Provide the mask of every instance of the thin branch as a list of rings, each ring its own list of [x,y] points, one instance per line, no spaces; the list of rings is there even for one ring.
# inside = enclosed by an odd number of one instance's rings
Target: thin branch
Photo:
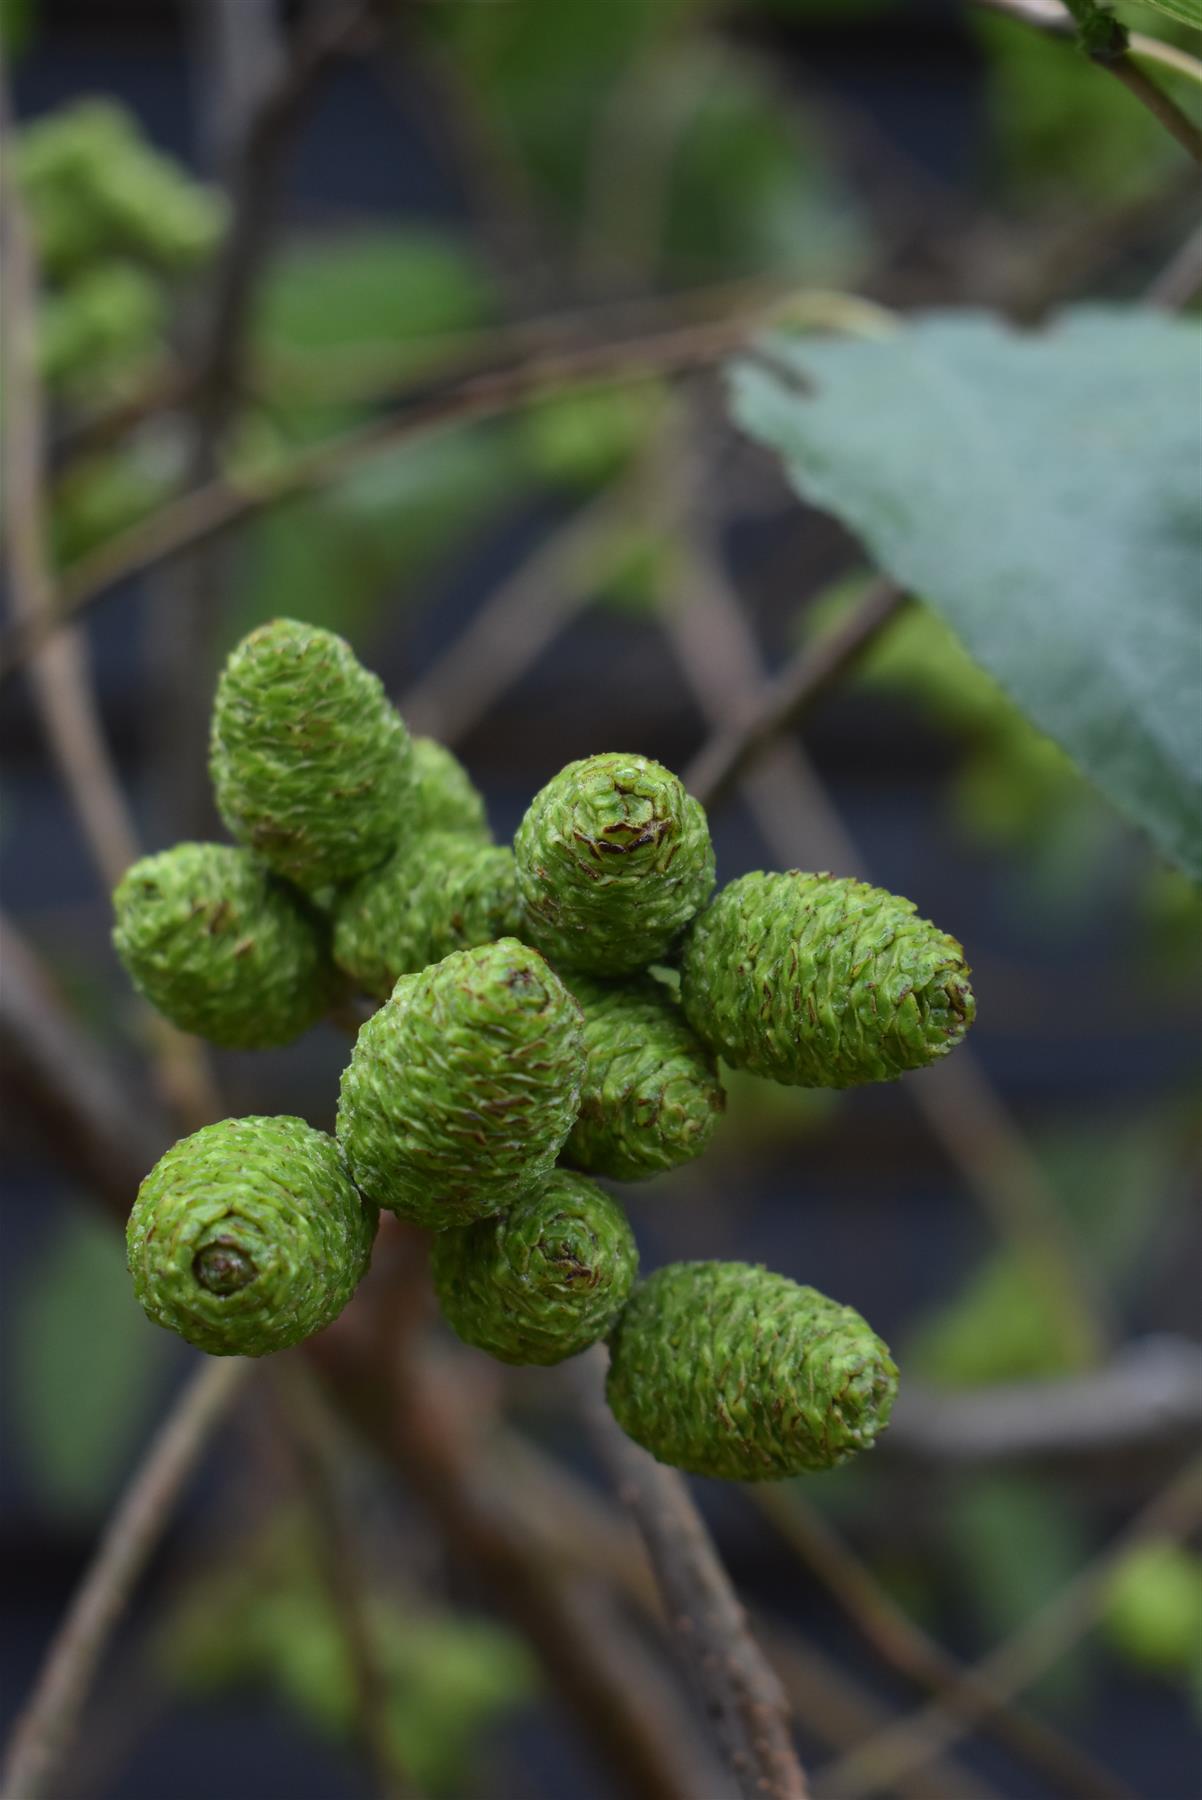
[[[888,578],[878,578],[846,620],[814,642],[806,644],[776,676],[763,683],[754,704],[740,721],[719,729],[689,765],[684,776],[685,786],[709,808],[719,804],[768,744],[796,726],[817,702],[848,673],[908,604],[909,596]]]
[[[530,1529],[513,1485],[497,1478],[482,1450],[482,1421],[469,1421],[457,1384],[418,1355],[412,1340],[429,1293],[420,1264],[412,1269],[407,1292],[388,1280],[387,1247],[379,1246],[371,1277],[351,1312],[308,1348],[346,1418],[396,1467],[440,1534],[456,1568],[473,1574],[529,1640],[542,1665],[549,1685],[581,1727],[597,1759],[611,1770],[630,1800],[728,1800],[723,1776],[702,1746],[681,1699],[595,1582],[549,1566],[544,1541]]]
[[[274,1372],[290,1441],[314,1524],[314,1541],[320,1570],[345,1643],[358,1707],[360,1735],[372,1769],[378,1794],[389,1800],[403,1800],[416,1794],[411,1780],[398,1769],[398,1751],[389,1727],[387,1674],[380,1657],[365,1572],[340,1477],[340,1452],[333,1420],[311,1374],[299,1360],[289,1359]]]
[[[250,1365],[241,1359],[204,1360],[181,1393],[107,1525],[92,1562],[48,1650],[31,1695],[14,1728],[8,1748],[0,1800],[51,1800],[60,1766],[70,1754],[81,1709],[114,1630],[155,1547],[165,1531],[183,1489],[215,1429],[249,1373]]]
[[[789,1709],[780,1683],[752,1636],[745,1616],[681,1474],[655,1461],[620,1430],[602,1399],[603,1352],[580,1358],[572,1371],[591,1438],[621,1499],[638,1523],[661,1594],[675,1647],[743,1800],[804,1800],[808,1791],[789,1730]]]
[[[1082,1570],[1016,1633],[973,1668],[967,1686],[956,1694],[954,1707],[946,1699],[927,1706],[821,1773],[815,1792],[832,1800],[857,1800],[895,1787],[900,1775],[913,1772],[967,1734],[992,1709],[1019,1694],[1051,1666],[1092,1626],[1115,1571],[1136,1547],[1155,1538],[1181,1538],[1202,1519],[1202,1462],[1194,1461],[1163,1488],[1099,1557]]]
[[[164,1147],[168,1136],[155,1122],[145,1099],[136,1100],[114,1071],[113,1058],[86,1037],[71,1015],[54,980],[37,955],[6,919],[0,919],[0,1066],[9,1103],[9,1128],[31,1122],[54,1148],[56,1159],[102,1201],[107,1211],[123,1225],[140,1182]]]
[[[1183,110],[1133,59],[1151,62],[1196,81],[1202,81],[1202,63],[1175,47],[1140,33],[1128,33],[1115,21],[1115,28],[1125,47],[1092,54],[1089,59],[1116,78],[1162,125],[1195,162],[1202,162],[1202,131]],[[1070,11],[1057,0],[976,0],[988,10],[1016,19],[1050,36],[1076,38],[1079,30]]]
[[[1191,1449],[1202,1435],[1202,1346],[1177,1337],[1148,1337],[1124,1346],[1105,1367],[1078,1375],[1033,1383],[1004,1384],[963,1393],[931,1390],[907,1381],[890,1425],[889,1446],[926,1464],[982,1464],[1067,1460],[1077,1463],[1101,1457],[1148,1457]]]
[[[37,367],[37,271],[31,232],[6,152],[13,121],[0,67],[0,197],[2,204],[0,291],[5,328],[3,335],[3,433],[4,539],[14,630],[28,633],[35,652],[30,673],[35,702],[74,811],[105,888],[112,888],[138,853],[137,835],[103,733],[82,634],[63,632],[53,643],[55,594],[47,547],[44,477],[45,429],[43,395]],[[147,1028],[163,1087],[182,1119],[191,1127],[217,1115],[220,1104],[198,1044],[147,1011]]]
[[[981,1727],[1056,1783],[1059,1793],[1080,1795],[1080,1800],[1137,1800],[1133,1790],[1089,1755],[1033,1714],[1019,1711],[999,1699],[904,1611],[819,1511],[794,1493],[770,1483],[746,1487],[747,1498],[774,1526],[784,1540],[835,1597],[863,1635],[885,1661],[904,1676],[946,1700],[953,1712],[967,1699],[989,1707],[979,1719]]]
[[[1202,225],[1198,225],[1140,296],[1144,304],[1175,312],[1182,310],[1194,300],[1202,287]]]
[[[21,621],[0,640],[0,682],[34,654],[47,639],[117,585],[285,501],[316,492],[380,458],[439,429],[484,420],[538,401],[549,393],[642,381],[707,366],[737,347],[759,320],[742,315],[668,329],[647,335],[547,352],[450,384],[417,389],[392,412],[337,437],[303,449],[267,473],[242,481],[216,480],[182,495],[75,563],[62,575],[54,602],[38,620]]]

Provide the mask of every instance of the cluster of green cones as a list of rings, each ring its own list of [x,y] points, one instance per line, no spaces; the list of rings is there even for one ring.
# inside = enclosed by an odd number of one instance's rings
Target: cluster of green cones
[[[751,873],[715,893],[714,857],[704,810],[667,768],[641,755],[606,753],[568,764],[533,799],[509,849],[492,843],[479,794],[446,748],[410,735],[376,680],[333,633],[279,619],[250,634],[228,659],[215,701],[210,763],[220,812],[237,845],[184,844],[135,864],[115,893],[115,945],[137,989],[174,1023],[224,1046],[261,1049],[290,1041],[356,991],[381,1002],[359,1031],[342,1083],[334,1138],[292,1117],[224,1120],[175,1145],[141,1185],[127,1237],[135,1289],[149,1316],[211,1354],[263,1355],[296,1343],[334,1321],[367,1269],[379,1208],[432,1232],[432,1276],[445,1318],[460,1338],[507,1363],[554,1364],[608,1338],[610,1405],[623,1429],[660,1459],[704,1475],[755,1481],[833,1466],[870,1444],[888,1421],[898,1374],[886,1347],[857,1312],[761,1267],[704,1261],[669,1265],[638,1281],[638,1253],[625,1210],[593,1177],[635,1183],[703,1153],[725,1108],[718,1059],[784,1085],[841,1087],[892,1078],[948,1053],[972,1023],[974,1004],[961,947],[894,894],[820,872]]]

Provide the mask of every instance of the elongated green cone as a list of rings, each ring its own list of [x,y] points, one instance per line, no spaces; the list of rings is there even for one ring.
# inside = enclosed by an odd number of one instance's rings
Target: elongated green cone
[[[461,763],[447,747],[430,737],[414,736],[411,740],[411,770],[414,787],[414,809],[409,828],[416,833],[463,831],[485,842],[492,842],[486,818],[484,801]]]
[[[612,1333],[607,1399],[621,1428],[659,1460],[695,1474],[742,1481],[779,1479],[833,1467],[870,1446],[887,1424],[896,1392],[897,1370],[886,1347],[858,1313],[763,1267],[739,1263],[701,1262],[663,1266],[637,1287]]]
[[[693,925],[682,952],[682,999],[687,1017],[702,1039],[733,1066],[787,1085],[838,1088],[892,1078],[935,1061],[959,1044],[976,1013],[963,950],[956,940],[917,916],[913,902],[861,882],[820,873],[787,872],[746,874],[726,887]]]
[[[604,1335],[628,1296],[637,1273],[638,1255],[631,1228],[620,1206],[586,1177],[557,1169],[540,1188],[518,1201],[504,1216],[439,1234],[432,1248],[432,1274],[445,1319],[462,1340],[510,1364],[553,1364],[584,1350]]]
[[[259,1049],[290,1043],[317,1020],[329,1005],[338,982],[325,947],[325,929],[297,895],[245,850],[214,844],[182,843],[163,853],[141,859],[129,869],[114,893],[114,947],[137,989],[175,1025],[225,1047]]]
[[[435,1231],[504,1212],[548,1176],[576,1116],[584,1063],[582,1018],[577,1004],[539,954],[510,937],[489,945],[453,954],[432,967],[400,978],[390,998],[362,1027],[342,1080],[337,1129],[355,1182],[378,1204]]]
[[[713,1056],[693,1033],[673,995],[651,976],[640,976],[623,983],[605,983],[577,974],[568,983],[584,1014],[586,1067],[578,1117],[564,1150],[564,1160],[574,1167],[618,1180],[639,1181],[691,1160],[705,1149],[726,1103]]]
[[[409,736],[375,676],[364,670],[345,641],[330,632],[279,618],[250,633],[232,652],[217,687],[212,727],[210,766],[220,813],[232,835],[302,888],[314,890],[350,879],[383,861],[409,829],[413,806]]]
[[[460,832],[439,832],[410,841],[381,867],[368,873],[341,893],[335,906],[333,948],[336,962],[366,993],[386,998],[401,975],[419,971],[458,950],[479,946],[514,933],[519,919],[513,852]]]
[[[353,1186],[334,1139],[294,1117],[233,1118],[206,1127],[169,1149],[141,1185],[127,1227],[128,1262],[136,1293],[151,1321],[177,1332],[196,1347],[213,1355],[263,1356],[297,1343],[330,1324],[346,1306],[368,1265],[378,1214]]]
[[[523,934],[564,971],[581,971],[612,978],[639,970],[664,957],[714,888],[714,858],[704,811],[667,768],[643,756],[608,753],[569,764],[533,799],[513,843],[524,915]]]

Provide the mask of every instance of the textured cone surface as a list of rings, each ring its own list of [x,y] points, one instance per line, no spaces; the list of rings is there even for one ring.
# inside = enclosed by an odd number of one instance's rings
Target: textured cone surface
[[[325,929],[299,897],[247,851],[222,845],[185,843],[132,865],[114,893],[114,946],[133,983],[146,999],[178,1027],[230,1048],[258,1049],[287,1044],[316,1022],[330,1003],[336,979],[325,948]]]
[[[663,958],[714,888],[714,858],[704,811],[669,770],[644,756],[609,753],[569,764],[534,798],[513,841],[524,917],[523,934],[561,968],[611,977],[631,973]]]
[[[831,1468],[869,1446],[887,1423],[896,1392],[897,1371],[885,1346],[858,1313],[763,1267],[735,1263],[705,1262],[668,1265],[638,1286],[612,1333],[607,1398],[619,1425],[658,1460],[696,1474],[741,1481],[775,1479]]]
[[[377,1203],[435,1231],[501,1213],[548,1176],[576,1116],[584,1062],[582,1018],[577,1004],[538,953],[511,938],[451,955],[433,967],[400,978],[389,1000],[362,1027],[342,1080],[337,1129],[355,1182]]]
[[[288,620],[276,620],[252,632],[232,652],[218,683],[213,719],[210,764],[219,810],[232,835],[301,887],[311,890],[350,879],[384,860],[408,830],[413,804],[409,736],[376,677],[363,669],[344,640],[327,631]]]
[[[341,894],[335,908],[333,948],[336,962],[365,992],[385,999],[401,975],[422,970],[455,951],[480,946],[514,933],[518,909],[513,853],[458,832],[440,832],[407,843],[379,869],[369,872]]]
[[[637,1251],[628,1221],[618,1204],[586,1177],[557,1169],[540,1189],[518,1201],[504,1216],[439,1234],[432,1248],[432,1277],[445,1318],[463,1341],[511,1364],[553,1364],[584,1350],[603,1336],[628,1297],[637,1272]]]
[[[298,1343],[331,1323],[346,1305],[367,1268],[378,1215],[352,1185],[335,1141],[294,1117],[233,1118],[204,1128],[169,1150],[141,1184],[127,1227],[128,1262],[137,1295],[150,1318],[210,1354],[258,1357]]]
[[[578,1169],[620,1180],[642,1180],[693,1159],[705,1149],[726,1103],[713,1056],[693,1032],[674,997],[655,979],[645,975],[617,985],[578,975],[569,978],[570,989],[584,1012],[586,1065],[579,1114],[565,1148],[563,1159]]]
[[[411,772],[413,783],[413,815],[407,827],[417,833],[444,832],[462,832],[486,842],[492,841],[486,818],[484,801],[463,766],[450,750],[432,738],[414,735],[411,739]]]
[[[959,1044],[976,1012],[961,944],[918,916],[911,901],[855,880],[791,871],[747,874],[726,887],[695,922],[683,947],[681,994],[686,1015],[699,1035],[731,1065],[787,1085],[839,1088],[892,1078],[932,1062]]]

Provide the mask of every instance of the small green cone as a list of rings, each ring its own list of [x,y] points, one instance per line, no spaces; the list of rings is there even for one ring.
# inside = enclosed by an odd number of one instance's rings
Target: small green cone
[[[422,970],[455,951],[479,946],[513,934],[519,918],[513,852],[462,832],[436,832],[407,843],[378,869],[371,871],[341,892],[335,904],[333,950],[337,964],[364,992],[385,999],[401,975]]]
[[[556,1169],[542,1187],[518,1201],[504,1216],[438,1234],[432,1247],[432,1274],[442,1310],[453,1330],[464,1341],[509,1364],[554,1364],[583,1351],[603,1336],[627,1298],[637,1273],[638,1256],[631,1228],[620,1206],[587,1177]]]
[[[640,1181],[689,1161],[704,1152],[726,1103],[713,1057],[696,1036],[671,993],[650,975],[617,984],[578,975],[569,977],[570,987],[584,1014],[586,1063],[579,1115],[564,1150],[564,1160],[578,1169],[619,1180]]]
[[[318,1020],[330,1003],[338,982],[325,947],[325,930],[299,896],[245,850],[214,844],[182,843],[165,852],[141,859],[129,869],[114,892],[114,947],[138,991],[176,1026],[228,1048],[261,1049],[290,1043]]]
[[[327,631],[279,618],[251,632],[231,653],[218,684],[213,715],[210,764],[219,811],[231,834],[299,886],[309,891],[346,881],[383,861],[410,830],[413,802],[409,736],[376,677],[361,667],[346,641]]]
[[[389,1000],[362,1026],[341,1085],[337,1130],[355,1181],[376,1203],[434,1231],[501,1213],[548,1177],[576,1116],[584,1063],[583,1028],[579,1007],[539,954],[511,937],[452,955],[430,968],[400,978]]]
[[[487,843],[493,841],[486,817],[484,801],[463,766],[450,750],[433,738],[415,735],[411,739],[411,771],[414,789],[413,817],[407,823],[413,833],[464,832]]]
[[[262,1356],[296,1344],[332,1323],[349,1301],[368,1266],[378,1215],[352,1185],[335,1141],[294,1117],[233,1118],[206,1127],[171,1148],[142,1182],[127,1226],[127,1253],[136,1294],[150,1319],[212,1355]]]
[[[704,811],[669,770],[643,756],[609,753],[570,763],[534,797],[513,843],[524,915],[523,934],[559,968],[616,978],[663,959],[714,888],[714,858]]]
[[[890,1079],[943,1057],[961,1041],[976,1012],[961,944],[919,916],[911,901],[855,880],[795,871],[747,874],[727,886],[692,926],[682,951],[682,1000],[687,1018],[704,1041],[731,1065],[786,1085],[837,1088]]]
[[[896,1392],[897,1370],[885,1346],[858,1313],[765,1268],[739,1263],[673,1263],[656,1271],[636,1288],[612,1333],[607,1400],[621,1428],[660,1461],[695,1474],[740,1481],[779,1479],[834,1467],[870,1445],[887,1424]]]

